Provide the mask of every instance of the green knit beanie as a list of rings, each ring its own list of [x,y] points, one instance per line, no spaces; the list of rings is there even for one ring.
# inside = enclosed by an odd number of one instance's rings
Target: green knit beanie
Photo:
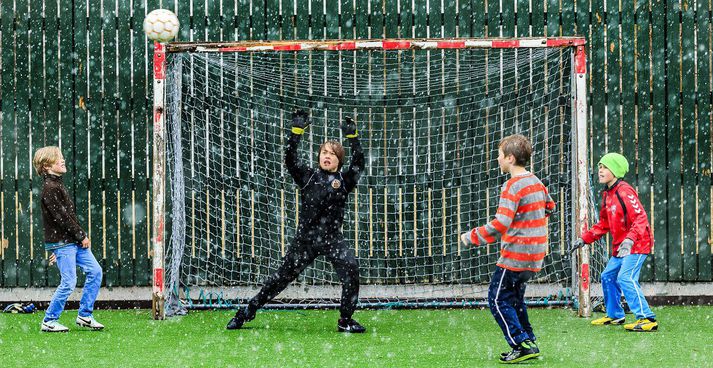
[[[629,164],[626,158],[622,155],[618,153],[607,153],[600,159],[599,164],[603,165],[609,169],[616,178],[622,178],[629,170]]]

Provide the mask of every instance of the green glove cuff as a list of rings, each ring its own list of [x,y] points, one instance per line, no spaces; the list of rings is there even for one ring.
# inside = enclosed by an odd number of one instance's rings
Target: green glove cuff
[[[358,132],[356,131],[355,130],[354,134],[346,135],[347,138],[357,138],[358,136]]]
[[[302,128],[296,127],[292,127],[291,131],[292,131],[293,134],[302,135],[304,133],[304,129]]]

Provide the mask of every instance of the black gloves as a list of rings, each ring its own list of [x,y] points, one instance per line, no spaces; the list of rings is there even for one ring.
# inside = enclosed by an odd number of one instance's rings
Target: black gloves
[[[311,122],[309,118],[309,113],[305,111],[298,109],[292,115],[292,126],[291,130],[293,134],[299,135],[303,134],[305,129],[309,126]],[[352,118],[347,116],[344,120],[341,126],[341,129],[346,138],[356,138],[358,135],[357,128]]]
[[[341,126],[342,131],[346,138],[356,138],[358,135],[357,129],[356,125],[351,117],[347,116],[348,117],[345,117],[343,122]]]
[[[303,134],[305,129],[310,123],[309,117],[309,113],[305,111],[301,110],[296,110],[292,115],[292,128],[291,130],[293,134],[299,135]]]

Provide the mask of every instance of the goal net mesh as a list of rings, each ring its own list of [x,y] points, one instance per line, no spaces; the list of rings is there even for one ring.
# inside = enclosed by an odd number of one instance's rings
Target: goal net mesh
[[[573,152],[571,48],[471,49],[451,50],[357,50],[343,51],[183,52],[167,54],[166,90],[168,235],[166,253],[167,315],[179,313],[185,307],[221,307],[244,303],[278,267],[295,233],[301,194],[283,164],[293,110],[308,110],[311,120],[298,149],[302,161],[317,167],[318,146],[327,139],[345,140],[338,126],[347,115],[355,119],[367,164],[356,189],[349,196],[342,233],[360,262],[360,305],[399,303],[442,304],[483,303],[499,251],[499,243],[472,248],[459,243],[459,234],[492,219],[506,175],[500,173],[496,159],[500,139],[517,132],[530,138],[534,151],[528,168],[544,182],[558,206],[549,220],[549,245],[543,268],[529,286],[528,297],[543,303],[571,302],[572,260],[565,255],[573,233]],[[341,285],[329,261],[319,258],[274,301],[278,304],[327,305],[338,302]],[[606,255],[593,253],[591,277],[597,279]],[[345,143],[347,167],[351,152]],[[600,254],[606,247],[594,247]]]

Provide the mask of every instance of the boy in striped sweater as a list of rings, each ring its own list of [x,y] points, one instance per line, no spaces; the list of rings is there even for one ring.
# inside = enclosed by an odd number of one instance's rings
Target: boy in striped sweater
[[[461,235],[461,241],[467,245],[482,245],[494,242],[501,237],[501,251],[491,281],[488,294],[488,303],[491,311],[512,350],[500,355],[500,363],[515,363],[540,356],[540,352],[528,316],[524,298],[526,284],[542,267],[548,241],[547,218],[554,209],[555,204],[543,183],[533,174],[526,169],[532,153],[532,145],[524,135],[515,134],[504,138],[499,145],[497,161],[502,172],[510,174],[510,178],[503,186],[495,218],[485,225],[471,230]]]

